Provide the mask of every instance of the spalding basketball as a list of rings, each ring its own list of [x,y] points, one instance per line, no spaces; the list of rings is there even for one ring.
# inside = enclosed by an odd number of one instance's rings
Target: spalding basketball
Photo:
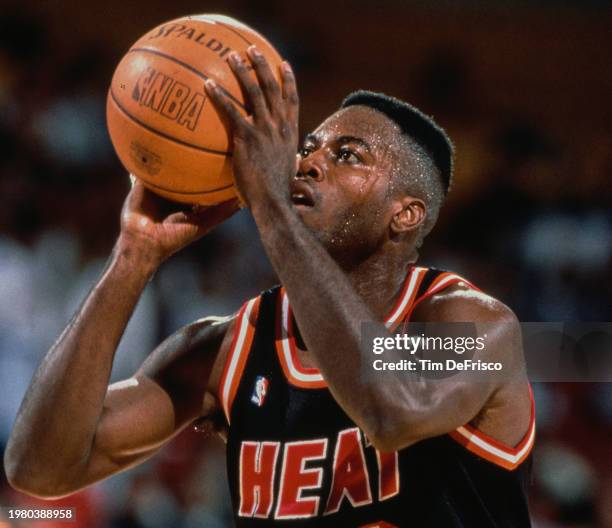
[[[204,84],[207,79],[212,78],[244,113],[244,99],[238,83],[227,61],[230,53],[237,50],[248,63],[246,49],[254,43],[264,55],[279,79],[280,55],[259,33],[234,19],[219,15],[198,15],[181,18],[162,24],[146,34],[133,45],[119,63],[113,76],[107,99],[107,122],[111,139],[119,158],[126,169],[157,194],[179,202],[210,205],[236,197],[231,170],[231,144],[228,130],[205,92]]]

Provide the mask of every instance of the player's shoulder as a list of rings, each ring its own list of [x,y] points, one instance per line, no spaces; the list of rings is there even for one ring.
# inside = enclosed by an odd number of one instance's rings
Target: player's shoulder
[[[236,312],[230,315],[222,316],[214,315],[203,317],[185,325],[176,332],[175,338],[181,342],[184,349],[201,348],[211,341],[216,341],[223,338],[224,335],[231,332],[239,312]]]
[[[165,370],[173,365],[187,361],[200,362],[204,356],[215,356],[219,350],[235,319],[236,314],[226,316],[208,316],[189,323],[176,331],[159,344],[147,358],[140,369],[145,373],[150,376],[157,372]]]
[[[512,309],[495,297],[481,290],[468,280],[453,274],[454,278],[453,283],[428,296],[415,309],[411,321],[427,323],[475,323],[475,328],[479,335],[487,335],[487,346],[483,354],[490,358],[503,357],[508,369],[513,368],[522,369],[522,348],[520,344],[521,329],[518,319]],[[509,357],[514,357],[516,361],[510,362]]]
[[[468,280],[452,272],[440,272],[439,276],[452,276],[453,280],[451,284],[435,292],[423,299],[415,309],[412,320],[450,322],[454,321],[469,322],[478,322],[514,324],[518,322],[513,310],[500,300],[493,296],[481,290]]]
[[[275,286],[251,298],[247,298],[232,314],[224,316],[207,316],[192,322],[181,329],[183,333],[191,338],[195,343],[212,335],[217,335],[220,333],[232,335],[237,324],[241,322],[247,322],[253,326],[256,324],[262,299],[266,296],[270,296],[276,293],[280,290],[280,286]]]

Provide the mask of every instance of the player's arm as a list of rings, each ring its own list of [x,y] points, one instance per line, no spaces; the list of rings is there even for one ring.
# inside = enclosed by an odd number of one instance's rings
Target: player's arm
[[[475,382],[473,377],[459,376],[442,381],[430,380],[406,381],[404,373],[391,372],[380,375],[377,382],[363,378],[363,365],[371,364],[373,357],[361,347],[361,322],[376,322],[375,318],[344,273],[301,222],[293,220],[290,212],[272,225],[263,220],[258,221],[264,246],[274,267],[288,291],[301,334],[336,400],[350,417],[359,425],[378,449],[385,451],[401,449],[420,440],[449,432],[473,420],[502,389],[500,378],[480,379]],[[463,322],[486,323],[487,332],[486,347],[471,359],[489,362],[502,362],[506,374],[513,372],[525,388],[519,325],[513,313],[501,303],[485,295],[470,292],[461,296],[441,295],[427,303],[414,315],[422,321]],[[385,362],[397,362],[408,357],[403,351],[385,351]],[[494,431],[501,440],[509,432],[504,422]],[[377,334],[392,336],[381,323]],[[518,413],[521,425],[528,423],[528,415]],[[530,409],[517,399],[523,409]],[[304,277],[308,277],[306,288]]]
[[[231,334],[234,318],[208,318],[191,324],[180,330],[157,347],[133,377],[113,384],[108,387],[87,462],[67,491],[71,492],[140,463],[154,454],[173,437],[196,419],[203,417],[211,418],[219,412],[211,374],[218,364],[219,351],[228,345],[226,336]]]
[[[188,325],[160,344],[132,377],[112,384],[106,389],[101,411],[92,433],[87,430],[86,415],[80,415],[78,411],[67,416],[69,420],[61,434],[59,446],[53,444],[54,426],[38,432],[34,422],[28,431],[16,424],[6,455],[7,474],[12,485],[20,491],[45,498],[55,498],[72,493],[84,487],[142,462],[154,454],[167,442],[197,418],[208,417],[217,412],[214,391],[211,386],[211,375],[225,337],[233,323],[233,318],[217,319],[209,318]],[[59,421],[65,417],[61,412]],[[51,439],[45,437],[50,433]]]
[[[379,378],[376,388],[378,404],[374,410],[378,414],[377,433],[380,448],[387,450],[400,449],[423,439],[448,433],[476,419],[481,420],[488,414],[494,418],[483,421],[491,434],[510,445],[514,445],[523,435],[529,422],[528,394],[520,328],[517,318],[511,310],[498,300],[460,284],[430,298],[421,303],[412,314],[411,321],[434,323],[474,323],[477,336],[484,339],[484,348],[474,350],[470,360],[502,364],[503,374],[461,372],[441,380],[428,378],[406,381],[403,372],[386,373]],[[385,354],[385,361],[397,361],[407,358],[407,353],[400,351],[389,357]],[[452,358],[461,362],[462,356]]]
[[[252,114],[245,118],[230,100],[211,82],[206,85],[211,98],[232,124],[234,133],[234,174],[236,182],[257,223],[263,244],[274,268],[290,295],[293,309],[303,337],[336,400],[377,446],[385,450],[403,447],[422,438],[447,432],[471,420],[496,390],[493,384],[407,384],[363,383],[359,366],[372,358],[361,356],[360,345],[361,323],[377,321],[343,271],[300,219],[291,205],[287,182],[295,173],[294,155],[297,149],[297,128],[298,100],[294,76],[287,64],[281,68],[281,86],[277,83],[266,61],[250,48],[249,55],[257,80],[251,75],[245,62],[230,55],[230,64],[251,103]],[[445,312],[448,321],[499,321],[500,328],[489,341],[489,353],[514,354],[516,332],[507,330],[514,320],[509,310],[483,302],[465,300],[458,305],[451,301]],[[388,331],[381,323],[380,336]]]
[[[375,318],[338,265],[299,220],[293,220],[292,212],[282,213],[272,225],[264,219],[271,213],[258,213],[254,211],[265,248],[272,263],[288,292],[303,339],[312,353],[335,399],[380,450],[391,451],[403,448],[420,440],[449,432],[473,420],[502,388],[499,378],[481,379],[475,382],[473,377],[459,376],[442,381],[433,380],[405,381],[405,373],[391,372],[380,375],[376,382],[363,376],[363,365],[371,365],[373,356],[361,347],[361,322],[376,322]],[[471,359],[489,362],[501,362],[508,376],[512,371],[525,389],[519,324],[513,313],[501,303],[483,294],[471,292],[462,294],[440,295],[423,304],[414,316],[419,320],[431,322],[469,322],[486,323],[487,333],[486,347]],[[385,351],[385,362],[398,362],[408,357],[403,351]],[[381,323],[377,335],[392,336]],[[526,424],[529,418],[522,413],[519,424]],[[506,430],[495,430],[505,439]]]
[[[335,399],[376,445],[385,443],[382,431],[388,422],[378,413],[384,402],[382,391],[374,385],[359,386],[359,366],[361,362],[359,347],[361,322],[376,320],[339,266],[299,218],[291,204],[288,183],[295,173],[295,156],[297,151],[299,102],[295,78],[288,63],[281,64],[281,86],[277,83],[265,59],[252,46],[249,55],[257,80],[253,78],[246,63],[235,53],[230,54],[229,63],[249,100],[252,114],[246,118],[213,81],[207,81],[205,87],[211,99],[232,125],[234,146],[233,167],[235,181],[257,224],[264,247],[281,281],[290,293],[293,310],[300,325],[300,330],[309,350],[313,353]]]
[[[201,387],[193,386],[181,391],[172,381],[176,366],[182,364],[178,357],[190,358],[194,346],[199,345],[210,330],[199,326],[189,328],[162,345],[134,379],[107,391],[114,355],[122,334],[145,285],[163,260],[201,235],[235,211],[235,204],[225,204],[197,213],[177,212],[164,217],[156,209],[160,202],[137,183],[128,196],[122,214],[121,233],[105,271],[58,340],[47,353],[33,378],[20,408],[5,452],[4,463],[9,482],[18,489],[39,496],[63,495],[142,459],[198,414],[201,397],[194,399]]]

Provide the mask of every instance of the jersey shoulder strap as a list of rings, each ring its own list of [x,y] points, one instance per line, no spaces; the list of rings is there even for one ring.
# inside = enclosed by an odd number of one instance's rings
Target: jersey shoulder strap
[[[227,420],[230,424],[231,409],[234,401],[253,341],[262,295],[260,295],[245,302],[242,306],[237,315],[233,331],[233,336],[220,382],[219,389],[221,404]]]
[[[439,269],[434,267],[426,268],[426,272],[421,280],[417,291],[403,319],[405,322],[409,320],[412,313],[417,306],[426,299],[439,292],[455,284],[461,283],[471,289],[478,291],[482,291],[470,281],[458,274],[454,272]]]

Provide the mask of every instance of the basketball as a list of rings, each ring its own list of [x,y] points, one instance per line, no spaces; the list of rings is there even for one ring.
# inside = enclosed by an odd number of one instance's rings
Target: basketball
[[[144,35],[129,49],[115,70],[107,96],[107,124],[112,143],[121,162],[130,173],[142,180],[146,187],[165,198],[184,203],[211,205],[231,199],[237,195],[233,182],[231,167],[231,144],[229,131],[206,94],[203,83],[210,78],[245,112],[244,99],[239,85],[227,61],[230,53],[236,50],[247,62],[246,49],[253,44],[262,52],[279,80],[280,55],[260,34],[235,19],[220,15],[198,15],[180,18],[160,25]]]

